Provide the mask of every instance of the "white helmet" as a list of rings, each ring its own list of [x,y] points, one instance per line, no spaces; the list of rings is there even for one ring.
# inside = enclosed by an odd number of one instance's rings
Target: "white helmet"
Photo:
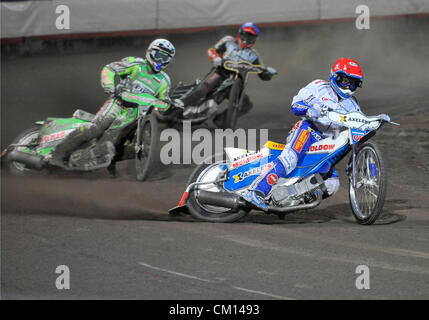
[[[149,46],[146,53],[146,58],[149,63],[154,71],[158,72],[166,68],[167,66],[172,60],[175,54],[175,49],[171,42],[165,39],[155,39]]]

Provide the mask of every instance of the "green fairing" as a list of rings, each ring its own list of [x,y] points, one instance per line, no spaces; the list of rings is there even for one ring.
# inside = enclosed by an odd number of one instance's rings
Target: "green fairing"
[[[41,155],[45,156],[50,153],[53,149],[53,147],[45,147],[47,148],[42,148],[37,150],[37,153]]]
[[[82,119],[72,118],[47,118],[44,125],[42,127],[40,131],[40,135],[43,136],[66,130],[73,129],[77,127],[77,124],[81,124],[88,123],[88,121],[80,120]]]

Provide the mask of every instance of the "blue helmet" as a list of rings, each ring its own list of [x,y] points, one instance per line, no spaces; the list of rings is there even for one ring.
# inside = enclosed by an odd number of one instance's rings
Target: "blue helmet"
[[[244,24],[239,28],[238,41],[240,45],[243,49],[246,48],[253,46],[257,39],[260,33],[259,29],[255,24],[251,22],[248,22]]]

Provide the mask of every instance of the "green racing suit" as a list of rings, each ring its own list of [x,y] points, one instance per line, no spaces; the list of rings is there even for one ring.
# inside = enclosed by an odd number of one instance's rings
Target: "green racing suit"
[[[164,71],[154,72],[148,62],[144,59],[136,57],[127,57],[119,61],[110,63],[103,68],[101,72],[101,84],[107,94],[112,94],[97,113],[95,117],[88,126],[82,126],[71,132],[62,142],[57,145],[52,154],[52,163],[61,165],[64,160],[77,148],[83,143],[100,136],[110,127],[119,114],[125,107],[124,105],[130,106],[136,108],[140,106],[158,106],[165,109],[165,104],[160,104],[158,100],[163,100],[168,99],[171,83],[169,76]],[[119,83],[115,81],[118,77]]]

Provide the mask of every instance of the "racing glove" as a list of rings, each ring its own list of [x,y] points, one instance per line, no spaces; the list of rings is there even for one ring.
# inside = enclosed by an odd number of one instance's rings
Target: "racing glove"
[[[271,75],[276,75],[277,73],[276,69],[275,69],[271,67],[267,67],[266,70],[267,73]]]
[[[175,107],[183,109],[184,108],[184,104],[182,100],[180,99],[174,99],[172,103]]]
[[[308,109],[306,113],[306,117],[312,119],[310,118],[316,119],[320,117],[321,113],[320,108],[318,107],[312,107]]]
[[[216,57],[213,61],[214,65],[218,66],[222,66],[223,59],[220,57]]]
[[[115,89],[114,86],[107,86],[103,87],[105,93],[111,95],[113,95],[115,93]]]

